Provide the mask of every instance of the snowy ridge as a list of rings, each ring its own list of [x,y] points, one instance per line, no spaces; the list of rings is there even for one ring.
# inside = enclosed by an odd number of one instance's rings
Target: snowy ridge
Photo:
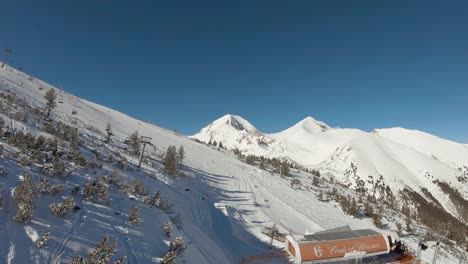
[[[230,138],[246,138],[243,132],[233,130],[228,133],[209,126],[204,128],[193,137],[206,142],[207,134],[230,148],[237,148],[246,154],[252,154],[260,156],[285,158],[295,162],[307,168],[316,169],[329,173],[344,183],[356,188],[358,183],[364,182],[364,187],[375,192],[377,178],[383,177],[378,184],[390,187],[393,192],[397,193],[407,187],[421,194],[421,189],[426,189],[442,204],[445,209],[457,218],[461,217],[454,208],[452,203],[437,185],[435,181],[445,182],[461,193],[464,198],[468,200],[468,182],[460,181],[459,177],[468,171],[468,151],[465,145],[440,138],[421,131],[400,128],[376,129],[370,133],[355,129],[333,129],[324,122],[318,121],[311,117],[308,117],[289,128],[276,134],[264,134],[255,129],[255,133],[249,134],[251,138],[262,139],[269,138],[268,143],[259,148],[258,144],[246,144],[241,141],[225,141],[226,134]]]

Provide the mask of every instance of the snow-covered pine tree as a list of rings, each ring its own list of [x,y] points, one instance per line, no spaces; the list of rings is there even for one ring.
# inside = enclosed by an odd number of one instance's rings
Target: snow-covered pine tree
[[[185,158],[185,151],[182,145],[181,145],[178,150],[177,155],[177,157],[178,165],[181,166],[183,165],[183,162]]]
[[[47,113],[46,117],[49,118],[51,110],[57,106],[56,102],[57,96],[57,95],[54,89],[52,88],[50,88],[43,97],[46,99],[46,103]]]
[[[106,130],[105,128],[106,134],[106,138],[105,143],[109,143],[111,141],[111,137],[114,135],[112,130],[111,123],[107,123]]]
[[[164,166],[166,173],[172,176],[175,176],[177,173],[177,159],[176,155],[177,155],[175,146],[170,145],[167,149],[164,156]]]

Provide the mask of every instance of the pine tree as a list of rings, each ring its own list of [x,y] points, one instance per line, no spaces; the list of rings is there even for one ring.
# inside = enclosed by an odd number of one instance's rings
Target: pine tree
[[[315,186],[319,186],[319,182],[320,183],[318,178],[319,177],[315,176],[314,175],[312,184]]]
[[[177,173],[177,163],[176,150],[175,146],[171,146],[170,144],[167,149],[164,156],[164,166],[166,173],[172,176],[175,176]]]
[[[25,223],[29,222],[32,218],[34,214],[35,210],[35,204],[38,191],[37,188],[37,183],[34,182],[30,173],[26,171],[23,176],[23,178],[18,185],[15,190],[14,194],[14,198],[18,203],[19,208],[14,218],[17,222]]]
[[[383,227],[382,218],[383,208],[381,207],[379,207],[378,211],[373,213],[372,217],[372,221],[376,227],[381,228]]]
[[[136,131],[130,135],[129,140],[129,144],[132,149],[132,154],[135,155],[139,154],[140,153],[141,143],[141,139],[139,135],[138,131]]]
[[[318,197],[319,201],[324,201],[323,192],[321,189],[319,192],[319,196]]]
[[[349,211],[350,215],[355,216],[355,217],[358,216],[358,207],[355,199],[354,196],[350,203],[350,206]]]
[[[284,159],[281,163],[280,168],[280,174],[286,176],[290,175],[289,174],[289,163],[285,160]]]
[[[402,232],[403,234],[402,230],[402,226],[401,223],[397,222],[396,225],[397,229],[397,233],[401,238]]]
[[[45,100],[46,98],[47,116],[45,117],[49,118],[50,112],[51,110],[57,106],[56,102],[57,96],[55,90],[52,88],[50,88],[46,93],[44,96]]]
[[[410,215],[411,217],[411,213],[409,213],[409,214],[406,218],[405,225],[406,223],[406,231],[409,233],[413,232],[412,231],[411,220]]]
[[[185,158],[185,151],[182,145],[181,145],[178,150],[177,155],[177,161],[179,165],[179,166],[183,165],[183,162]]]
[[[105,142],[105,143],[109,143],[111,140],[111,136],[113,136],[114,135],[112,131],[112,128],[110,123],[108,123],[105,132],[106,130],[107,136]]]
[[[364,211],[365,216],[370,217],[371,217],[374,215],[374,211],[373,208],[369,202],[366,202],[364,205],[364,209],[365,213]]]
[[[266,169],[265,164],[265,159],[262,157],[261,156],[259,167],[260,169],[265,170]]]
[[[249,155],[245,158],[247,159],[245,160],[247,164],[252,165],[256,162],[255,161],[256,157],[253,155]]]
[[[219,141],[218,147],[222,149],[224,149],[224,147],[221,141]]]

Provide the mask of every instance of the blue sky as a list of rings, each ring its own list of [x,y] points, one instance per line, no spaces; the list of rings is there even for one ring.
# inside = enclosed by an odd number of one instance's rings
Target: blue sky
[[[276,132],[291,126],[308,115],[334,126],[358,128],[369,131],[373,129],[398,126],[426,131],[453,140],[468,143],[468,1],[234,1],[139,1],[14,1],[2,2],[0,30],[0,46],[14,49],[12,66],[21,67],[27,72],[74,94],[170,129],[176,128],[183,133],[192,134],[213,120],[227,113],[240,114],[264,132]]]

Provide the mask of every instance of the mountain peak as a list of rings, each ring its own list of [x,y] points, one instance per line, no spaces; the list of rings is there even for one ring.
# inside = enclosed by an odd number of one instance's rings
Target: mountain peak
[[[308,116],[302,120],[292,127],[290,128],[301,128],[311,133],[317,133],[324,132],[332,128],[325,123],[321,121],[319,121],[310,116]]]
[[[227,114],[216,120],[210,124],[210,127],[214,127],[219,128],[219,127],[227,125],[237,130],[242,131],[246,131],[250,132],[252,131],[256,131],[256,128],[249,122],[245,119],[240,116],[231,114]]]

